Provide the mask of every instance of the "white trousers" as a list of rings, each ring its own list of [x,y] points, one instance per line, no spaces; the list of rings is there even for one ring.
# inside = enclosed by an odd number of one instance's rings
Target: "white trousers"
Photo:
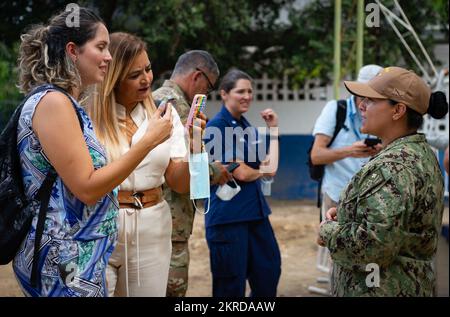
[[[108,292],[108,296],[155,297],[165,297],[168,279],[172,246],[171,244],[172,222],[170,208],[165,200],[154,206],[143,209],[121,208],[119,212],[119,235],[117,245],[109,261],[106,273]]]

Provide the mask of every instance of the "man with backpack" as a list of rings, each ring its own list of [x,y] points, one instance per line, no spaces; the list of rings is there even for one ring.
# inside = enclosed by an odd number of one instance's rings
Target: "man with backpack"
[[[357,96],[350,96],[347,100],[339,102],[335,100],[330,101],[326,104],[316,122],[314,127],[313,134],[315,138],[311,153],[311,162],[315,165],[326,165],[322,182],[322,192],[323,196],[322,207],[326,207],[325,213],[330,208],[336,206],[339,199],[340,193],[351,178],[368,160],[372,156],[378,152],[380,146],[368,146],[363,142],[368,136],[361,133],[360,129],[363,118],[361,117],[358,105],[363,99]],[[357,81],[364,83],[368,81],[376,75],[382,68],[376,65],[366,65],[360,69]],[[346,110],[344,120],[331,145],[331,143],[337,122],[338,103]]]
[[[318,181],[321,186],[322,199],[321,212],[322,219],[325,219],[325,213],[331,208],[337,206],[341,192],[356,172],[374,155],[381,149],[381,145],[365,145],[365,139],[369,137],[359,131],[363,120],[357,105],[362,101],[362,98],[355,96],[351,96],[345,100],[331,100],[326,104],[316,122],[313,130],[314,142],[310,154],[310,165],[313,164],[313,168],[323,166],[324,170],[318,175],[314,176],[312,171],[311,176]],[[361,68],[358,74],[357,81],[364,83],[375,77],[382,68],[377,65],[366,65]],[[327,253],[325,249],[318,251]]]

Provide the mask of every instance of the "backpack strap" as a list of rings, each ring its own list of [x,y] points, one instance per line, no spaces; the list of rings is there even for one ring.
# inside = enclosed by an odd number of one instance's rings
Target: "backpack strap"
[[[317,192],[317,199],[316,204],[317,202],[317,208],[321,209],[321,204],[322,200],[321,199],[321,193],[322,179],[320,179],[318,183]],[[322,222],[322,214],[320,211],[320,222]]]
[[[40,278],[40,272],[38,269],[40,250],[41,246],[40,245],[45,225],[45,221],[49,203],[52,188],[57,176],[55,169],[51,166],[42,184],[36,194],[35,199],[40,200],[40,205],[37,224],[36,225],[36,231],[35,235],[33,259],[30,281],[32,287],[37,288]],[[59,91],[68,97],[75,110],[82,132],[84,131],[84,125],[80,114],[77,109],[76,105],[68,93],[63,89],[54,85],[42,85],[33,90],[25,99],[22,104],[22,105],[33,95],[48,89]]]
[[[338,100],[337,102],[336,123],[335,128],[332,139],[328,145],[328,147],[331,146],[341,129],[343,128],[348,131],[348,129],[345,125],[345,121],[347,113],[347,104],[346,100]]]
[[[36,199],[40,200],[40,206],[36,228],[35,238],[34,243],[34,249],[32,267],[30,281],[33,288],[37,288],[40,275],[38,269],[40,250],[40,244],[44,228],[47,211],[53,185],[57,177],[57,173],[52,167],[47,174],[45,179],[43,183],[39,189],[36,195]]]

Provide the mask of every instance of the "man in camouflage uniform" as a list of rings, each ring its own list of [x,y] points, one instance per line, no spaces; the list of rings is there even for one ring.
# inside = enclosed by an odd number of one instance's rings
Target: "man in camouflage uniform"
[[[351,93],[361,96],[368,96],[361,104],[366,123],[362,126],[362,132],[379,135],[386,147],[362,168],[352,179],[342,194],[337,210],[329,209],[327,218],[320,226],[318,244],[328,247],[334,263],[334,280],[332,292],[334,296],[432,296],[436,282],[432,262],[436,252],[444,207],[443,201],[444,189],[442,175],[435,155],[427,143],[424,135],[415,133],[420,120],[411,126],[410,114],[406,112],[406,107],[414,110],[419,118],[427,112],[430,93],[425,83],[414,73],[395,67],[390,67],[366,84],[356,86],[346,81],[346,87]]]
[[[219,70],[213,58],[208,52],[199,50],[194,50],[183,54],[179,58],[176,64],[170,79],[165,81],[162,87],[153,92],[153,97],[156,101],[165,98],[173,98],[175,107],[183,124],[185,124],[190,110],[191,103],[195,94],[207,94],[212,91],[219,76]],[[167,296],[174,297],[178,297],[185,296],[188,285],[189,254],[188,241],[192,232],[193,222],[195,212],[190,198],[190,194],[181,194],[174,192],[164,185],[164,195],[171,208],[172,218],[172,253],[167,290]],[[231,174],[218,162],[214,162],[210,164],[210,175],[212,184],[216,183],[223,184],[231,179]]]

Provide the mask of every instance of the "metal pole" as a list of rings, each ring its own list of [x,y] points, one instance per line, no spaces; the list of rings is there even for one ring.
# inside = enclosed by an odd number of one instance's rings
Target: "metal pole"
[[[404,46],[410,55],[422,72],[425,79],[428,83],[431,83],[431,79],[424,67],[405,40],[403,35],[400,32],[396,26],[393,20],[394,17],[396,17],[391,11],[379,2],[379,0],[376,0],[380,8],[386,19]],[[411,27],[410,25],[406,27],[411,33]]]
[[[341,63],[340,65],[341,53],[341,13],[342,5],[341,0],[335,0],[335,14],[334,21],[335,19],[334,32],[334,89],[334,98],[339,99],[339,95],[340,73]]]
[[[438,73],[431,59],[423,45],[415,31],[404,12],[397,0],[394,0],[396,7],[397,7],[406,23],[411,26],[411,30],[410,31],[413,35],[421,49],[427,60],[433,72],[435,77],[438,77]]]
[[[356,72],[357,74],[359,70],[363,65],[363,43],[364,37],[363,39],[364,29],[364,0],[358,0],[357,7],[357,38],[356,55],[357,53],[356,60]]]

